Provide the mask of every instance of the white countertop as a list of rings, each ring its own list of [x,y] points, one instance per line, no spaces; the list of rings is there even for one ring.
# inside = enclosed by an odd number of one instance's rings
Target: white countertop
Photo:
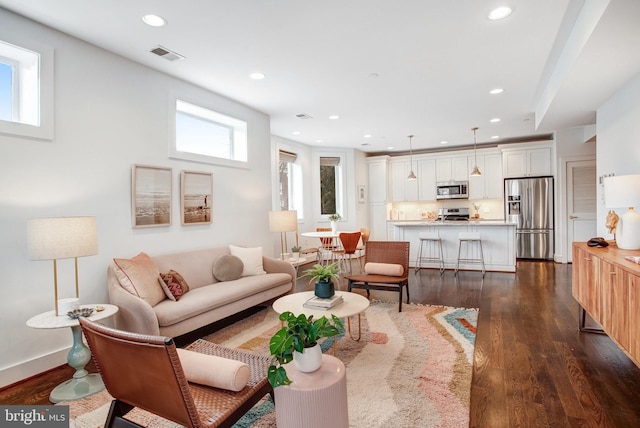
[[[515,223],[504,221],[506,220],[485,220],[481,219],[477,220],[473,219],[466,221],[448,221],[424,220],[409,220],[401,221],[393,220],[387,221],[394,226],[401,227],[435,226],[466,226],[470,225],[479,226],[511,226],[516,227]]]

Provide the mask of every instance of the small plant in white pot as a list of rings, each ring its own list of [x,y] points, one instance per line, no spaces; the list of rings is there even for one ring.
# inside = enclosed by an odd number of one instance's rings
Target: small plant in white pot
[[[336,213],[332,214],[328,217],[328,218],[331,223],[332,232],[335,233],[337,232],[337,222],[342,218],[340,214]]]
[[[271,364],[268,370],[268,380],[273,387],[292,384],[283,365],[293,361],[299,371],[310,372],[317,370],[320,366],[322,361],[322,352],[318,340],[324,337],[332,337],[338,335],[344,327],[339,318],[332,314],[331,320],[324,316],[315,321],[312,316],[307,316],[303,314],[297,316],[290,312],[284,312],[279,316],[279,320],[287,324],[274,334],[270,340],[269,347],[272,358]]]
[[[301,250],[302,248],[299,246],[294,246],[291,248],[292,254],[294,259],[299,259]]]

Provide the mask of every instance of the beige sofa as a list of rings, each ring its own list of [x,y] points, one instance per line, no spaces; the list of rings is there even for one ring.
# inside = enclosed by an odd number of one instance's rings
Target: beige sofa
[[[123,287],[118,276],[121,272],[118,265],[112,263],[108,269],[108,290],[111,303],[119,307],[115,317],[116,328],[137,333],[175,337],[189,332],[249,308],[294,291],[296,275],[294,267],[290,263],[268,257],[262,257],[262,267],[266,273],[241,277],[235,280],[221,282],[215,279],[212,269],[215,261],[224,254],[231,254],[228,246],[153,256],[149,256],[160,273],[174,270],[180,274],[189,285],[189,290],[176,301],[165,298],[153,306],[146,300],[135,295]]]

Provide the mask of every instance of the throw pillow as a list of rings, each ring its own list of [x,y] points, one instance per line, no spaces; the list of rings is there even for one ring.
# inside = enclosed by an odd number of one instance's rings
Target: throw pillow
[[[171,270],[167,273],[161,273],[160,277],[165,285],[165,287],[162,287],[166,295],[172,300],[178,301],[180,297],[190,290],[190,288],[188,284],[180,274],[174,270]]]
[[[182,290],[179,284],[172,282],[168,283],[164,280],[162,272],[158,278],[158,280],[167,298],[173,301],[177,301],[182,294]]]
[[[244,267],[242,260],[236,256],[229,254],[224,254],[215,260],[212,271],[214,277],[219,281],[230,281],[239,279],[241,277]]]
[[[178,348],[177,351],[186,379],[191,382],[237,392],[242,390],[246,386],[250,376],[250,369],[248,365],[240,361],[225,358],[196,352]]]
[[[266,274],[263,268],[262,257],[262,247],[248,248],[229,245],[231,254],[240,258],[243,264],[243,270],[241,275],[242,277],[262,274]]]
[[[378,263],[373,262],[369,262],[365,264],[364,269],[367,274],[374,274],[390,276],[402,276],[404,273],[404,269],[402,265],[398,264]]]
[[[131,259],[114,258],[115,270],[116,275],[122,287],[132,294],[146,301],[153,307],[165,298],[165,294],[158,281],[159,272],[155,264],[147,254],[142,252]]]

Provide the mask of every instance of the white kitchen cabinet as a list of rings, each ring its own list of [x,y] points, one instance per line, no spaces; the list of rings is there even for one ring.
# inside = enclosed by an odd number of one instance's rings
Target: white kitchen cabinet
[[[467,160],[467,156],[454,156],[452,157],[441,157],[436,159],[436,178],[437,182],[456,181],[467,181],[468,179],[469,169]]]
[[[388,157],[377,159],[368,160],[368,203],[386,203],[388,199]]]
[[[369,205],[369,216],[370,240],[387,240],[388,231],[387,228],[387,223],[388,209],[386,203],[374,203]]]
[[[434,201],[436,198],[436,163],[435,159],[422,159],[418,161],[417,175],[418,181],[418,199],[421,201]]]
[[[477,164],[482,176],[469,176],[469,199],[497,199],[502,198],[503,179],[502,170],[502,155],[498,153],[493,154],[477,155]],[[469,156],[468,163],[471,170],[475,165],[475,160],[474,156]]]
[[[391,163],[391,194],[393,202],[416,201],[418,200],[418,180],[408,180],[407,178],[411,170],[411,166],[408,160],[398,160]],[[418,172],[414,169],[414,174]],[[415,169],[416,164],[414,161],[414,167]]]
[[[539,176],[547,176],[552,174],[552,159],[550,146],[537,148],[514,150],[505,150],[503,153],[503,164],[504,178],[516,177]]]

